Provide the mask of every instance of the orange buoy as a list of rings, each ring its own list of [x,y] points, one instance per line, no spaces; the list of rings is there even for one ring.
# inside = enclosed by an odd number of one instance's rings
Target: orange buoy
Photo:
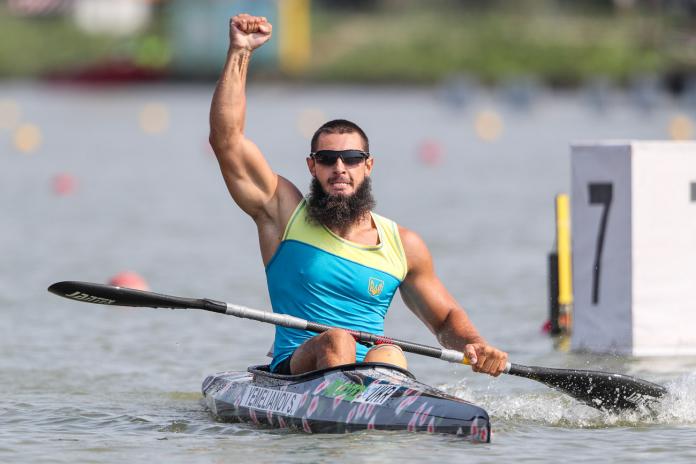
[[[111,285],[128,288],[139,290],[149,290],[149,286],[145,280],[138,274],[134,272],[130,271],[125,271],[117,274],[110,279],[108,283]]]

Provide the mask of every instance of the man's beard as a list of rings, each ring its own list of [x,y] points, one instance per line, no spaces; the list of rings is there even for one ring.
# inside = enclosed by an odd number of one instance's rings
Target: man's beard
[[[354,194],[348,196],[344,195],[331,195],[325,192],[319,181],[314,177],[311,183],[309,195],[307,197],[307,221],[323,225],[337,232],[345,232],[351,225],[355,224],[369,213],[376,204],[372,194],[370,178],[366,176]]]

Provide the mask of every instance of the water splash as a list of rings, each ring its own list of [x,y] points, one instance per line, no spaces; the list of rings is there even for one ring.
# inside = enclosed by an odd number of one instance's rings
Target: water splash
[[[670,382],[666,386],[669,393],[659,406],[655,419],[657,423],[665,424],[686,425],[696,425],[696,371]]]
[[[453,395],[480,405],[488,411],[493,421],[497,423],[499,429],[518,424],[527,424],[531,423],[555,427],[581,428],[630,427],[652,425],[666,425],[673,426],[696,425],[696,372],[678,378],[665,386],[669,392],[660,403],[630,411],[616,413],[601,411],[578,402],[566,395],[553,390],[513,392],[503,395],[488,391],[474,391],[463,381],[453,385],[444,385],[439,387]]]

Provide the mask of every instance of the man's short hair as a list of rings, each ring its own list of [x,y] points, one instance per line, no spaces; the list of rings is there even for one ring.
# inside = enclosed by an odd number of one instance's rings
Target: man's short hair
[[[327,134],[358,133],[363,140],[364,145],[363,150],[369,154],[369,141],[367,136],[363,130],[356,124],[350,121],[343,119],[336,119],[327,122],[317,129],[312,138],[311,143],[311,152],[317,152],[317,143],[320,135]]]

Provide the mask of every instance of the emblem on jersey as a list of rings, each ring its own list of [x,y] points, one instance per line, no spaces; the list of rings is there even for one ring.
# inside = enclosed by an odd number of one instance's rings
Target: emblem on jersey
[[[374,278],[370,278],[368,284],[368,291],[371,296],[375,297],[381,294],[382,291],[384,287],[384,281]]]

